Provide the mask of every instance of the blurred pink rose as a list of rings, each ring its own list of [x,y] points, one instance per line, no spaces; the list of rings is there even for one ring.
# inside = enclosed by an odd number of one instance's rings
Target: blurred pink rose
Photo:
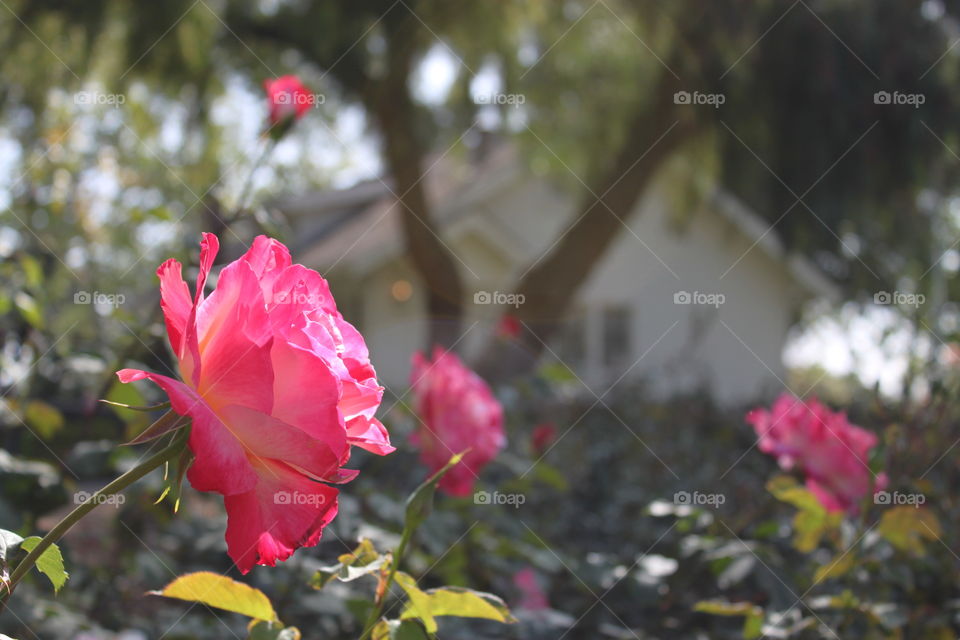
[[[514,574],[513,581],[515,586],[521,595],[520,599],[516,604],[516,609],[524,609],[528,611],[539,611],[549,609],[550,607],[547,597],[540,585],[535,571],[530,567],[526,567]]]
[[[423,423],[413,437],[413,444],[419,448],[421,460],[433,471],[443,467],[454,454],[470,449],[459,465],[449,470],[438,486],[452,496],[469,496],[479,472],[506,444],[501,406],[486,383],[476,374],[465,366],[456,355],[437,347],[434,351],[432,362],[419,353],[414,353],[411,379],[416,409]]]
[[[299,119],[311,108],[313,96],[296,75],[288,75],[273,79],[267,79],[263,82],[267,98],[269,113],[268,117],[271,125],[284,127]]]
[[[496,333],[498,337],[507,340],[515,339],[519,337],[522,329],[521,321],[515,316],[510,314],[504,314],[498,322],[496,328]]]
[[[297,548],[317,545],[324,527],[336,516],[338,490],[324,483],[342,483],[358,473],[344,468],[353,445],[381,455],[394,451],[386,430],[374,416],[383,396],[362,337],[338,312],[326,281],[316,272],[293,263],[285,245],[260,235],[245,255],[221,269],[214,292],[205,297],[205,283],[220,246],[215,235],[203,233],[199,273],[193,297],[181,275],[181,263],[171,259],[159,266],[161,304],[171,346],[178,360],[180,380],[150,372],[126,368],[117,373],[123,383],[149,378],[168,394],[174,412],[192,418],[189,446],[196,458],[186,475],[195,490],[222,493],[228,517],[226,539],[229,554],[244,574],[255,564],[272,565],[289,557]]]
[[[753,426],[759,438],[759,450],[774,456],[783,469],[799,468],[805,475],[807,487],[829,511],[858,512],[860,501],[871,491],[881,491],[886,485],[885,474],[874,475],[868,464],[869,452],[878,442],[876,435],[850,423],[844,413],[831,411],[815,399],[804,401],[785,393],[776,400],[770,410],[756,409],[747,414],[746,421]]]
[[[545,422],[537,425],[532,432],[531,437],[531,447],[536,455],[541,455],[552,445],[556,438],[557,432],[556,426],[551,422]]]

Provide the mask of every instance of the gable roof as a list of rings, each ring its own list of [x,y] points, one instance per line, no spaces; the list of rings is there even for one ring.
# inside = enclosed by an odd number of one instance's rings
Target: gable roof
[[[344,190],[312,192],[276,202],[272,205],[287,215],[297,234],[290,247],[307,263],[328,270],[338,268],[363,274],[404,253],[400,208],[391,180],[386,178],[366,181]],[[469,163],[441,154],[428,158],[423,183],[437,226],[444,230],[459,222],[471,232],[488,237],[493,247],[500,247],[508,253],[515,249],[522,252],[515,235],[488,220],[471,224],[470,216],[483,208],[479,205],[518,184],[531,179],[512,144],[496,145],[480,162]],[[788,251],[771,225],[735,195],[720,187],[715,187],[708,199],[706,209],[723,217],[754,247],[784,267],[801,288],[811,296],[837,300],[840,296],[839,288],[807,257]]]

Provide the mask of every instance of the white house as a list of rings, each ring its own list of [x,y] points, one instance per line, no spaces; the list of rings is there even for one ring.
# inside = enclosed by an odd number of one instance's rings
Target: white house
[[[725,404],[752,397],[762,390],[782,388],[782,350],[800,305],[814,296],[835,297],[834,286],[804,258],[786,255],[772,228],[729,193],[716,191],[692,211],[678,211],[668,189],[671,172],[662,172],[632,215],[624,219],[624,229],[578,293],[577,302],[544,358],[559,358],[598,395],[617,380],[643,377],[657,394],[704,387]],[[312,193],[276,204],[294,226],[294,258],[328,277],[343,314],[363,331],[382,382],[399,393],[406,389],[411,352],[422,347],[425,334],[424,290],[405,255],[398,206],[388,184],[375,180],[341,191]],[[457,258],[467,295],[461,353],[469,360],[489,339],[504,308],[488,301],[503,301],[520,275],[552,247],[573,215],[579,194],[571,194],[527,170],[511,146],[501,144],[479,162],[439,158],[423,179],[443,239]]]

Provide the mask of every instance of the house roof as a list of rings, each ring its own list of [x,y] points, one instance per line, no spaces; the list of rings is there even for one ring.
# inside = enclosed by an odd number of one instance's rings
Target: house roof
[[[297,235],[291,246],[304,262],[329,270],[335,267],[363,274],[404,253],[400,208],[391,180],[385,178],[366,181],[344,190],[311,192],[277,202],[273,205],[289,217]],[[472,163],[451,157],[449,153],[433,155],[427,159],[423,184],[436,224],[442,229],[482,209],[476,205],[531,177],[511,144],[496,145],[481,161]],[[749,244],[783,265],[800,286],[811,295],[835,300],[840,298],[839,287],[811,261],[802,255],[788,252],[778,235],[765,220],[735,195],[720,187],[714,187],[707,209],[720,215],[745,237]],[[491,236],[492,244],[510,251],[518,241],[505,229],[498,230],[485,223],[468,225],[471,230]]]

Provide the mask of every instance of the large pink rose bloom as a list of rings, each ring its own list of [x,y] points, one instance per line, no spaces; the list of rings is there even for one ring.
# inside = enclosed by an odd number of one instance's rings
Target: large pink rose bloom
[[[193,299],[182,277],[180,262],[168,259],[157,271],[168,336],[179,363],[180,380],[130,368],[117,372],[122,383],[149,378],[167,392],[174,412],[193,419],[188,445],[196,457],[186,476],[195,489],[223,494],[228,517],[226,538],[229,554],[244,574],[255,564],[272,565],[289,557],[297,548],[317,545],[323,528],[336,516],[338,490],[324,483],[340,483],[354,478],[357,472],[341,468],[349,459],[351,444],[381,455],[394,451],[386,431],[374,415],[383,397],[362,336],[338,313],[326,281],[314,271],[293,263],[285,245],[261,235],[243,257],[221,269],[215,290],[206,298],[203,288],[219,248],[215,235],[202,235],[200,270]]]
[[[422,421],[413,438],[414,445],[419,448],[421,460],[433,471],[443,467],[453,455],[470,449],[461,462],[446,473],[438,486],[450,495],[462,497],[472,493],[474,482],[483,466],[490,462],[506,444],[503,426],[503,411],[487,384],[476,374],[465,366],[456,355],[437,347],[434,351],[432,362],[419,353],[413,355],[411,378],[416,410]]]
[[[799,468],[806,476],[807,487],[828,511],[857,513],[860,501],[870,492],[882,490],[886,484],[885,474],[874,475],[868,465],[869,452],[878,442],[876,435],[850,423],[844,413],[831,411],[815,399],[804,401],[785,393],[776,400],[770,410],[756,409],[747,414],[746,421],[753,426],[759,438],[759,450],[776,457],[781,467],[787,469]]]

